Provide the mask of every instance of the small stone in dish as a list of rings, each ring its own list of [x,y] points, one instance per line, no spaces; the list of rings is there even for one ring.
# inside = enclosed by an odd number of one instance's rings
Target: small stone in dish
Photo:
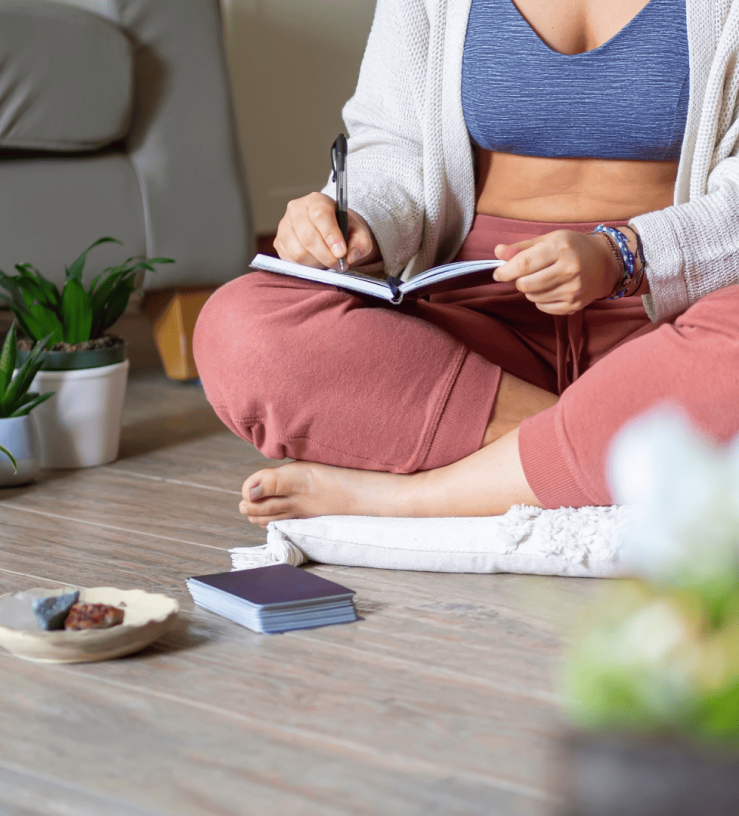
[[[43,630],[48,631],[65,629],[65,621],[70,610],[77,602],[79,598],[79,591],[73,591],[50,597],[38,597],[31,602],[39,627]]]
[[[64,628],[68,630],[97,629],[106,629],[123,623],[125,612],[118,607],[101,603],[75,603],[71,608],[64,622]]]

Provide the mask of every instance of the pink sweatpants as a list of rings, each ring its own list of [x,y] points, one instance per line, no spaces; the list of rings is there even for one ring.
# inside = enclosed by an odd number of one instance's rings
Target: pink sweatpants
[[[196,326],[193,351],[207,397],[224,424],[269,457],[297,459],[348,467],[405,473],[447,465],[479,449],[490,416],[502,370],[561,396],[556,405],[521,423],[519,453],[529,485],[545,508],[612,503],[604,469],[610,442],[623,423],[665,399],[681,405],[696,424],[717,440],[725,441],[739,433],[739,286],[728,287],[706,296],[678,317],[654,325],[645,314],[640,296],[594,303],[571,317],[553,317],[538,310],[509,283],[494,283],[395,307],[373,306],[330,287],[254,271],[221,287],[206,304]],[[590,232],[595,223],[544,223],[478,216],[458,257],[489,258],[498,243],[513,243],[560,228]]]

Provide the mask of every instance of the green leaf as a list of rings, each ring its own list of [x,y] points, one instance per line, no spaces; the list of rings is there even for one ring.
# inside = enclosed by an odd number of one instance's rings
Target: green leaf
[[[10,307],[16,315],[19,313],[24,314],[28,311],[28,305],[22,292],[17,282],[17,277],[13,277],[9,276],[0,270],[0,286],[8,292],[11,296]]]
[[[26,303],[29,306],[35,302],[38,302],[46,305],[46,297],[43,289],[33,277],[23,274],[15,277],[17,284],[22,292]]]
[[[92,279],[88,292],[92,296],[94,295],[94,291],[96,286],[102,277],[104,273],[100,273]]]
[[[43,301],[44,297],[43,291],[34,278],[23,275],[19,275],[14,278],[27,306],[32,305],[37,299]]]
[[[701,732],[706,736],[712,738],[736,738],[739,734],[739,680],[734,683],[705,696],[702,700],[701,710],[697,719],[697,724]]]
[[[75,344],[89,340],[93,317],[92,300],[90,296],[76,279],[71,278],[66,281],[62,295],[62,316],[64,341],[71,344]]]
[[[31,331],[26,322],[25,318],[20,316],[15,312],[15,319],[20,329],[25,336],[31,339],[34,339]]]
[[[15,321],[11,326],[6,336],[0,355],[0,399],[1,399],[11,381],[16,361],[16,348],[17,344],[16,329]]]
[[[105,309],[101,311],[97,328],[98,330],[96,336],[100,336],[122,316],[125,311],[131,295],[135,287],[134,281],[131,277],[123,281],[121,286],[117,287],[108,300]]]
[[[29,307],[28,314],[24,316],[24,320],[28,328],[27,335],[37,341],[48,335],[52,338],[52,344],[63,341],[64,336],[62,323],[54,312],[39,304],[34,304]]]
[[[122,266],[110,271],[109,275],[100,284],[97,290],[92,295],[92,306],[94,311],[102,308],[120,282],[133,275],[133,271],[131,267],[127,266]]]
[[[57,392],[48,392],[41,395],[35,395],[33,399],[25,403],[15,410],[10,416],[13,417],[18,417],[26,415],[35,407],[52,397]]]
[[[112,242],[122,244],[122,242],[111,237],[103,237],[88,247],[66,270],[67,280],[73,279],[81,284],[82,280],[82,275],[88,252],[95,247],[103,243]]]
[[[51,334],[35,344],[28,357],[21,366],[4,394],[0,394],[2,412],[3,416],[8,417],[23,404],[23,400],[34,378],[43,364],[42,352],[51,337]]]
[[[23,278],[33,283],[39,290],[37,297],[38,302],[46,304],[55,309],[59,306],[60,298],[60,294],[58,289],[55,284],[43,277],[30,263],[19,265],[15,265],[15,267]]]
[[[1,445],[0,446],[0,452],[6,455],[11,461],[13,465],[14,472],[17,472],[17,463],[14,457],[8,449]]]

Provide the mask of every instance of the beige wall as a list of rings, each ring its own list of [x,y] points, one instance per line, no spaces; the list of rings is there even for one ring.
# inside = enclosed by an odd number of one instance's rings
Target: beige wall
[[[255,214],[257,233],[274,232],[288,201],[323,186],[330,170],[330,146],[343,127],[340,110],[354,88],[374,9],[374,0],[223,0],[227,46],[236,110]]]

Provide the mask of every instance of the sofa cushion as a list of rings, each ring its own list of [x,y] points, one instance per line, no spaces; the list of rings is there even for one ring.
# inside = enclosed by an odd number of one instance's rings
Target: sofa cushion
[[[133,95],[133,48],[126,35],[113,23],[101,16],[70,5],[49,0],[0,0],[0,148],[60,151],[83,151],[103,147],[123,137],[127,131],[131,115]]]

